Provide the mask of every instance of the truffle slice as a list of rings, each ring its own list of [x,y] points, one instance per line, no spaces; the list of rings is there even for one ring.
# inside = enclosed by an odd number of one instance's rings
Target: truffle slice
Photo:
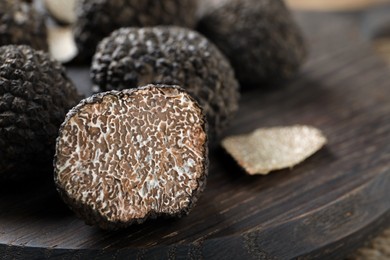
[[[59,128],[68,110],[79,102],[81,98],[71,80],[66,76],[64,67],[59,63],[51,59],[48,54],[41,51],[37,51],[28,46],[22,46],[9,45],[0,47],[0,176],[6,177],[18,175],[23,177],[31,173],[35,167],[42,171],[44,167],[52,170],[52,160],[55,148],[55,142]]]
[[[273,81],[290,78],[296,74],[303,62],[306,56],[306,50],[304,41],[300,31],[294,21],[292,16],[282,0],[219,0],[213,7],[209,8],[199,21],[198,30],[218,46],[217,47],[228,57],[234,69],[242,87],[260,85]]]
[[[209,133],[210,140],[216,141],[228,124],[238,109],[239,93],[238,83],[235,78],[233,70],[224,55],[211,43],[205,37],[194,31],[173,26],[158,26],[160,27],[137,28],[122,28],[115,31],[101,42],[93,59],[91,71],[92,80],[96,88],[103,91],[107,90],[131,88],[147,84],[176,84],[181,86],[189,92],[199,103],[203,108],[206,114],[210,128]]]
[[[208,161],[207,152],[206,122],[202,110],[194,100],[180,88],[172,86],[150,85],[137,89],[100,93],[84,100],[69,112],[60,130],[60,135],[57,141],[55,161],[55,181],[58,189],[64,200],[87,224],[96,225],[103,229],[116,229],[126,227],[135,222],[141,223],[149,217],[155,217],[159,215],[172,216],[180,216],[188,213],[205,187]]]
[[[47,29],[43,15],[37,12],[31,4],[18,0],[0,0],[0,46],[12,44],[25,45],[29,45],[35,49],[40,50],[48,50],[47,35]]]
[[[80,55],[82,55],[86,58],[91,58],[95,51],[97,45],[103,38],[107,36],[113,31],[119,28],[132,26],[137,27],[141,27],[161,25],[175,25],[192,28],[196,23],[196,16],[198,0],[145,0],[139,1],[117,0],[79,0],[76,4],[76,21],[74,29],[75,36]]]
[[[222,145],[233,157],[250,175],[261,174],[265,175],[272,171],[295,166],[316,152],[326,144],[326,139],[319,129],[311,127],[310,126],[299,126],[283,127],[261,128],[249,134],[229,137],[222,141]]]

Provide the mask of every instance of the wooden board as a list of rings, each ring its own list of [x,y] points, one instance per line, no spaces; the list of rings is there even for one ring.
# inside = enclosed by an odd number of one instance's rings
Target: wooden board
[[[210,176],[206,190],[191,214],[179,220],[167,219],[154,220],[116,232],[106,232],[86,225],[73,214],[58,198],[51,179],[25,183],[1,183],[0,193],[0,259],[21,258],[99,259],[103,258],[172,259],[177,258],[206,259],[288,259],[297,257],[337,259],[342,258],[372,235],[389,224],[390,212],[390,72],[382,61],[374,54],[360,34],[354,20],[345,16],[329,15],[314,13],[302,13],[296,15],[304,29],[311,47],[311,55],[300,76],[291,82],[278,86],[269,86],[261,90],[250,90],[243,93],[240,110],[227,134],[246,133],[258,127],[303,124],[313,125],[323,130],[329,141],[327,147],[294,169],[282,170],[268,176],[248,177],[220,148],[211,152]],[[74,68],[69,71],[80,88],[87,92],[88,84],[88,70]]]

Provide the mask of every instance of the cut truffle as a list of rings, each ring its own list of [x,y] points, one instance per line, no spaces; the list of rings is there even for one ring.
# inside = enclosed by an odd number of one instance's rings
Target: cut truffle
[[[65,70],[62,65],[50,58],[48,54],[41,51],[37,51],[28,46],[7,45],[0,47],[0,176],[5,177],[19,175],[24,176],[30,173],[35,169],[52,168],[52,159],[54,155],[55,143],[59,128],[68,110],[79,102],[80,97],[72,82],[65,74]]]
[[[298,71],[306,56],[306,49],[303,37],[291,14],[282,0],[220,0],[213,8],[209,8],[199,21],[198,30],[218,46],[217,47],[228,57],[234,69],[242,87],[253,86],[259,87],[265,83],[292,78]]]
[[[76,42],[79,49],[79,53],[87,58],[92,57],[98,43],[116,29],[129,26],[140,27],[163,25],[175,25],[193,28],[196,23],[197,0],[145,0],[139,1],[117,0],[79,0],[76,4],[76,21],[74,30]]]
[[[116,229],[126,227],[135,222],[140,223],[150,217],[163,216],[180,216],[190,211],[206,184],[208,159],[206,121],[201,108],[186,92],[175,86],[149,85],[137,89],[100,93],[84,100],[69,112],[60,130],[60,135],[57,140],[55,163],[55,181],[60,194],[64,200],[87,224],[96,225],[103,229]]]
[[[73,24],[76,20],[75,5],[78,0],[44,0],[44,4],[48,12],[54,19],[60,23],[70,25],[68,24]]]
[[[238,83],[235,78],[233,70],[227,60],[219,50],[204,37],[196,32],[187,29],[171,26],[161,26],[145,28],[122,28],[114,32],[100,43],[94,56],[91,71],[92,79],[97,89],[104,90],[133,88],[139,85],[151,84],[176,84],[181,86],[189,92],[199,103],[203,107],[206,114],[210,128],[210,140],[215,141],[226,127],[228,123],[238,109],[239,92]]]
[[[0,0],[0,46],[13,44],[20,45],[28,45],[38,50],[48,50],[47,35],[47,29],[43,15],[37,12],[31,4],[18,0]]]

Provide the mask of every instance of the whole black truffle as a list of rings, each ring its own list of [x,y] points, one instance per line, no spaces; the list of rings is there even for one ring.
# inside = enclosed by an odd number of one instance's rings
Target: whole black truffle
[[[204,37],[196,32],[182,28],[170,26],[159,26],[161,27],[138,28],[122,28],[114,32],[100,43],[92,63],[91,73],[94,84],[101,90],[105,90],[134,88],[140,85],[150,84],[173,84],[180,85],[190,93],[199,103],[203,107],[208,119],[210,135],[210,139],[214,141],[226,127],[228,123],[238,108],[239,93],[238,86],[234,73],[229,63],[220,51]]]
[[[201,108],[186,92],[175,86],[149,85],[136,89],[100,93],[82,101],[68,113],[60,131],[60,135],[57,140],[55,162],[55,182],[60,195],[77,215],[85,220],[87,224],[96,225],[104,229],[116,229],[128,226],[135,222],[141,223],[149,217],[155,217],[159,215],[176,216],[186,215],[194,205],[206,183],[208,160],[206,121]]]
[[[18,0],[0,0],[0,46],[12,44],[29,45],[38,50],[48,50],[47,35],[47,29],[43,15],[37,12],[31,4]]]
[[[131,26],[140,27],[160,25],[177,25],[187,27],[194,27],[196,22],[197,0],[139,0],[135,1],[123,0],[79,0],[76,4],[76,23],[74,29],[75,38],[79,51],[79,55],[89,58],[93,56],[96,47],[100,40],[107,36],[113,31],[121,27],[127,27]]]
[[[277,80],[290,78],[297,73],[306,56],[306,50],[303,38],[289,11],[282,0],[222,0],[215,4],[213,8],[209,8],[200,20],[198,30],[218,46],[223,53],[228,57],[236,73],[238,79],[243,87],[247,85],[260,85],[263,83]]]
[[[0,47],[0,176],[4,177],[31,172],[33,168],[51,168],[54,154],[55,142],[59,128],[68,110],[76,104],[80,99],[75,87],[65,73],[63,66],[50,58],[48,54],[35,50],[28,46],[7,45]]]

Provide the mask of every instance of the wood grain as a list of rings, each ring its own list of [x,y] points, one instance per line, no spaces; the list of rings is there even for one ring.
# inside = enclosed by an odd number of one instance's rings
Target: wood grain
[[[51,178],[20,183],[1,183],[0,193],[0,259],[38,259],[47,258],[70,259],[129,259],[172,259],[179,258],[202,259],[266,259],[317,258],[340,259],[358,247],[365,240],[390,224],[390,75],[387,68],[362,39],[354,20],[344,16],[312,13],[298,13],[297,18],[304,29],[311,47],[311,56],[300,76],[288,83],[245,92],[242,97],[240,110],[227,134],[245,133],[259,127],[305,124],[320,128],[330,140],[326,148],[293,169],[280,171],[268,176],[247,176],[221,148],[211,152],[210,176],[205,192],[190,215],[179,220],[165,219],[154,220],[117,232],[105,232],[86,225],[74,216],[59,199]],[[81,89],[88,93],[88,71],[73,67],[70,72]]]

